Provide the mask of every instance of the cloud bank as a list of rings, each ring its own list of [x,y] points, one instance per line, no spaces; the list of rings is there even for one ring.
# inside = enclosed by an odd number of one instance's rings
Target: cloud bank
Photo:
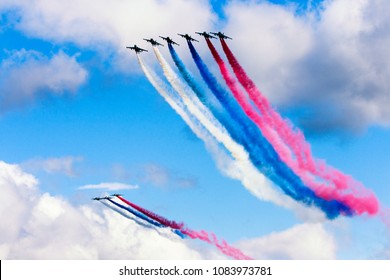
[[[282,232],[270,233],[272,234],[266,236],[238,242],[238,246],[256,259],[285,259],[289,260],[294,259],[335,259],[337,248],[336,242],[333,236],[327,232],[322,224],[315,223],[313,224],[303,224],[295,226]]]
[[[286,6],[271,4],[266,1],[229,1],[224,8],[226,18],[220,22],[207,1],[115,1],[108,6],[104,0],[62,1],[56,0],[52,1],[36,0],[27,2],[19,0],[13,1],[3,0],[0,4],[0,14],[13,13],[13,27],[29,36],[60,44],[73,43],[83,48],[96,50],[105,57],[109,58],[121,69],[129,69],[130,57],[123,46],[132,43],[140,43],[143,37],[176,36],[176,32],[193,32],[203,30],[214,30],[223,25],[226,32],[235,39],[230,43],[245,67],[274,105],[286,110],[294,108],[294,116],[301,127],[312,133],[345,132],[359,133],[371,125],[390,126],[390,114],[389,81],[390,67],[383,58],[389,57],[390,25],[389,3],[385,0],[329,0],[315,6],[315,10],[299,11],[292,5]],[[30,88],[37,88],[36,83],[31,81]],[[79,72],[79,84],[82,79],[83,73]],[[78,88],[71,82],[70,89]]]
[[[0,198],[0,215],[7,218],[0,223],[0,259],[7,259],[224,259],[225,257],[213,248],[192,240],[183,240],[172,234],[162,234],[155,230],[140,226],[133,221],[126,219],[114,212],[101,206],[100,203],[91,203],[87,205],[75,206],[64,198],[46,193],[41,193],[38,183],[34,176],[24,172],[18,165],[13,165],[0,161],[0,187],[2,194]],[[336,247],[333,239],[320,224],[296,226],[286,231],[257,239],[239,241],[235,246],[256,258],[277,259],[281,258],[300,259],[321,259],[334,258]],[[323,244],[327,249],[322,248]]]
[[[0,215],[7,218],[0,223],[0,259],[7,259],[201,259],[210,257],[223,258],[218,252],[199,252],[191,247],[191,245],[173,238],[167,238],[162,236],[155,231],[138,226],[133,221],[125,219],[116,213],[97,204],[74,206],[63,198],[40,192],[37,181],[33,176],[22,171],[18,165],[11,165],[0,161],[0,187],[2,194],[0,198]]]
[[[390,68],[385,58],[390,56],[390,28],[389,1],[379,0],[368,1],[335,0],[323,2],[319,10],[297,13],[292,6],[287,7],[268,3],[264,1],[231,1],[226,9],[228,19],[225,31],[235,37],[231,44],[239,57],[266,96],[276,105],[287,110],[293,108],[300,125],[312,133],[343,132],[361,133],[367,126],[379,124],[388,127],[390,123],[389,97],[390,83],[387,78],[390,74]]]

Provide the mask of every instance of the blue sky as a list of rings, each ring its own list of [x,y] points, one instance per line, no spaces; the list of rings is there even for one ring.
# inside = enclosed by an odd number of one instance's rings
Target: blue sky
[[[19,167],[39,180],[38,194],[48,193],[53,197],[59,197],[77,208],[85,205],[101,211],[90,199],[110,190],[78,190],[82,186],[107,182],[118,182],[139,188],[120,191],[130,200],[171,219],[183,221],[195,229],[206,229],[248,250],[246,240],[255,240],[259,247],[266,239],[276,251],[262,254],[257,247],[256,258],[389,258],[387,228],[378,217],[341,218],[333,222],[313,221],[292,210],[257,198],[246,190],[240,182],[222,174],[213,158],[204,145],[160,96],[143,75],[133,53],[125,50],[126,45],[138,44],[150,50],[142,56],[160,74],[150,47],[141,39],[168,35],[181,44],[177,50],[196,75],[196,70],[183,41],[175,33],[222,29],[234,39],[228,42],[244,67],[276,108],[305,133],[315,156],[351,175],[376,194],[384,206],[390,206],[389,175],[386,167],[390,165],[390,119],[387,75],[390,71],[383,63],[389,50],[381,46],[390,44],[390,33],[383,28],[389,23],[383,7],[389,5],[386,1],[376,0],[370,6],[367,1],[310,1],[314,10],[306,10],[307,1],[139,1],[118,2],[112,8],[103,0],[90,5],[91,0],[79,1],[73,8],[54,0],[50,5],[38,0],[30,7],[21,1],[0,1],[0,160]],[[314,228],[309,234],[323,236],[322,242],[329,247],[329,255],[320,255],[321,248],[308,249],[307,256],[286,252],[271,243],[283,240],[291,243],[291,250],[300,244],[297,236],[288,233],[301,230],[300,225]],[[214,71],[218,73],[205,44],[201,41],[196,47]],[[27,258],[48,258],[32,253]],[[163,52],[173,67],[167,51],[163,48]],[[9,258],[26,258],[15,253]],[[136,10],[144,12],[143,16],[136,17]],[[120,12],[127,9],[128,19]]]

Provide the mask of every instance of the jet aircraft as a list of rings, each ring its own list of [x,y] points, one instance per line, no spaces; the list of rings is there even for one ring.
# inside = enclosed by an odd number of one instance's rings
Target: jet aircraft
[[[112,196],[119,197],[117,196],[122,196],[122,194],[115,193],[110,196]]]
[[[194,41],[199,42],[199,41],[191,37],[190,35],[186,34],[182,35],[184,34],[179,34],[178,32],[178,35],[184,38],[188,41]]]
[[[220,32],[216,33],[212,32],[209,32],[212,34],[219,37],[221,39],[232,39],[232,38],[225,35],[224,33]]]
[[[132,47],[125,47],[132,50],[134,50],[136,53],[145,52],[143,51],[147,52],[147,50],[141,48],[135,45]]]
[[[217,38],[213,36],[206,32],[195,32],[195,33],[200,35],[201,36],[205,37],[207,39],[208,38],[209,39],[214,38],[215,39]]]
[[[91,199],[94,200],[98,200],[96,201],[103,200],[111,198],[108,196],[104,196],[106,197],[95,197]]]
[[[174,44],[179,46],[180,45],[175,42],[169,37],[158,36],[161,38],[166,41],[167,41],[168,44]]]
[[[162,44],[156,41],[152,38],[150,39],[143,39],[146,41],[152,44],[152,46],[164,46]]]

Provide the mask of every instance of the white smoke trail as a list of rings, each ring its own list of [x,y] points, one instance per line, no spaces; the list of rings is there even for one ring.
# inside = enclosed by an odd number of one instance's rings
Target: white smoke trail
[[[150,225],[140,221],[135,216],[131,216],[123,210],[120,209],[113,206],[102,200],[97,200],[101,203],[110,209],[131,220],[140,225],[151,229],[153,228],[155,228]]]

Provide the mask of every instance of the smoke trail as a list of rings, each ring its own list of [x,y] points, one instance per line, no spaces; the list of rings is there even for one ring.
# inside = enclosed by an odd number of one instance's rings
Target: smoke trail
[[[231,75],[226,65],[209,39],[207,37],[206,40],[207,44],[212,54],[220,69],[220,71],[229,88],[244,111],[247,115],[259,128],[262,132],[264,136],[270,143],[283,161],[302,179],[305,185],[306,185],[315,191],[316,195],[328,200],[333,199],[343,202],[359,214],[372,211],[372,200],[369,198],[358,198],[350,194],[342,194],[336,191],[329,186],[321,182],[316,181],[315,177],[311,176],[294,161],[292,157],[291,152],[286,144],[282,141],[277,133],[272,129],[270,124],[266,117],[261,116],[252,106],[245,95],[240,89],[235,79]]]
[[[124,206],[116,202],[110,198],[107,198],[108,201],[120,208],[125,210],[129,212],[135,216],[147,222],[152,225],[156,226],[157,227],[163,227],[164,225],[160,223],[159,222],[149,218],[149,217],[141,212],[142,211],[138,212],[133,209],[129,207]]]
[[[159,62],[163,70],[165,75],[172,86],[177,92],[188,109],[210,133],[232,153],[233,157],[239,160],[244,160],[248,158],[248,154],[242,147],[232,140],[225,128],[214,118],[210,112],[191,91],[191,90],[183,85],[176,74],[162,56],[157,47],[153,47],[154,51]]]
[[[238,249],[231,246],[225,241],[223,239],[220,243],[214,233],[210,234],[204,231],[203,230],[198,232],[193,230],[187,229],[186,229],[182,231],[192,239],[199,239],[204,241],[217,247],[221,252],[238,260],[250,260],[254,259],[244,254]]]
[[[353,213],[349,207],[338,201],[332,200],[328,201],[321,198],[317,197],[315,193],[304,185],[299,177],[288,168],[279,158],[272,146],[265,140],[260,132],[257,128],[245,115],[241,108],[227,92],[219,84],[216,79],[211,73],[198,54],[190,41],[187,42],[193,58],[203,78],[211,90],[233,119],[240,123],[241,129],[236,127],[229,131],[235,141],[243,145],[248,152],[251,160],[256,167],[277,185],[288,195],[295,199],[308,205],[315,205],[324,211],[328,218],[334,218],[341,214],[346,215],[352,215]]]
[[[221,39],[221,44],[231,66],[236,76],[247,92],[249,96],[260,112],[264,121],[275,129],[280,137],[292,150],[297,162],[295,162],[291,154],[283,148],[277,140],[269,139],[282,158],[311,188],[315,190],[317,194],[326,199],[335,198],[346,203],[349,206],[354,209],[357,214],[367,213],[371,215],[378,213],[379,207],[379,202],[373,193],[365,189],[362,184],[355,181],[350,177],[324,163],[320,163],[313,159],[311,152],[310,146],[305,140],[304,136],[300,130],[294,130],[289,122],[281,117],[272,107],[266,99],[257,88],[252,80],[247,75],[223,39]],[[267,138],[267,127],[262,127],[262,130]],[[341,193],[347,189],[348,193]],[[318,182],[318,179],[326,181]]]
[[[207,242],[214,245],[223,253],[228,256],[238,259],[251,259],[243,254],[241,251],[228,245],[225,241],[219,243],[215,235],[211,234],[212,238],[210,238],[208,233],[204,231],[199,232],[186,228],[183,223],[178,223],[174,221],[171,221],[167,219],[141,207],[127,200],[120,196],[117,196],[120,200],[144,214],[158,222],[162,225],[170,227],[179,231],[183,234],[188,236],[193,239],[199,239]]]
[[[174,110],[181,117],[194,133],[198,137],[205,143],[207,149],[215,156],[219,154],[224,154],[212,136],[208,134],[208,133],[201,124],[188,113],[184,105],[178,97],[173,93],[171,89],[167,88],[163,82],[144,64],[140,56],[137,55],[138,61],[145,75],[148,79],[150,83],[154,86],[157,91]]]
[[[135,218],[129,215],[110,205],[102,200],[98,200],[100,202],[109,208],[125,217],[134,221],[138,224],[145,227],[156,230],[156,227],[161,229],[166,228],[168,228],[159,223],[153,220],[129,207],[126,207],[120,204],[109,198],[105,198],[113,204],[122,209],[123,209],[132,214],[136,217],[142,220],[147,222],[149,224],[146,224],[142,223]],[[174,233],[183,239],[187,237],[187,235],[182,232],[178,230],[169,228]],[[165,234],[165,231],[164,233],[157,230],[158,234]]]
[[[202,139],[208,149],[214,157],[218,165],[228,176],[233,177],[241,181],[246,188],[256,196],[264,199],[272,201],[278,205],[291,208],[296,208],[299,212],[301,206],[288,197],[284,196],[266,182],[264,177],[257,170],[250,161],[246,160],[242,161],[234,161],[218,146],[213,137],[210,137],[203,128],[192,121],[186,113],[182,103],[174,97],[164,85],[162,81],[144,64],[140,56],[136,56],[145,75],[158,92],[167,102],[183,119],[200,139]]]
[[[208,91],[204,90],[202,87],[195,79],[188,70],[180,58],[177,54],[174,48],[171,44],[168,44],[169,50],[172,58],[180,73],[183,78],[193,91],[201,102],[208,108],[209,108],[213,115],[219,120],[224,120],[220,123],[228,123],[232,121],[223,111],[221,105],[214,95],[208,93]]]
[[[155,227],[153,227],[149,224],[145,224],[141,222],[135,218],[125,213],[114,207],[102,200],[100,200],[98,201],[107,207],[123,216],[128,219],[132,220],[138,224],[145,227],[146,227],[151,229]],[[125,210],[127,210],[126,208]]]
[[[137,54],[138,61],[145,75],[148,79],[150,83],[154,86],[157,91],[185,122],[195,134],[198,137],[205,143],[206,147],[213,155],[217,155],[223,153],[213,137],[206,131],[202,124],[190,114],[185,106],[181,100],[176,95],[171,88],[167,88],[163,82],[144,64],[141,58]]]
[[[213,95],[206,96],[200,87],[191,76],[171,45],[169,44],[169,48],[173,58],[181,73],[185,80],[189,82],[191,89],[183,85],[182,82],[166,61],[162,56],[157,47],[154,47],[154,51],[166,77],[173,87],[179,94],[182,100],[189,110],[219,142],[222,143],[235,159],[234,164],[242,173],[236,178],[240,180],[246,188],[256,195],[273,201],[280,205],[281,204],[291,206],[291,201],[286,201],[286,199],[281,199],[280,194],[273,190],[269,183],[265,183],[265,178],[260,174],[249,160],[247,152],[231,138],[229,134],[223,126],[219,123],[208,109],[202,103],[210,104],[215,102],[208,102],[207,99]],[[256,176],[257,183],[249,181]],[[227,123],[225,118],[225,123],[232,124],[231,119]],[[213,112],[220,112],[212,107]],[[259,190],[259,185],[264,189]]]
[[[249,159],[227,163],[228,159],[226,158],[219,160],[217,156],[217,163],[219,167],[224,173],[230,177],[240,180],[243,185],[254,195],[264,200],[268,200],[273,202],[280,206],[292,208],[301,207],[293,200],[287,196],[283,196],[272,186],[272,182],[268,181],[264,175],[258,171]],[[214,95],[208,94],[195,79],[186,67],[171,44],[168,45],[171,56],[181,75],[199,99],[206,107],[210,109],[211,113],[230,131],[234,130],[234,121],[221,110],[221,105]]]
[[[143,208],[127,200],[120,196],[117,196],[120,200],[127,204],[148,217],[156,221],[160,224],[174,229],[181,229],[185,226],[184,225],[183,223],[178,223],[174,221],[171,221],[150,211]]]

